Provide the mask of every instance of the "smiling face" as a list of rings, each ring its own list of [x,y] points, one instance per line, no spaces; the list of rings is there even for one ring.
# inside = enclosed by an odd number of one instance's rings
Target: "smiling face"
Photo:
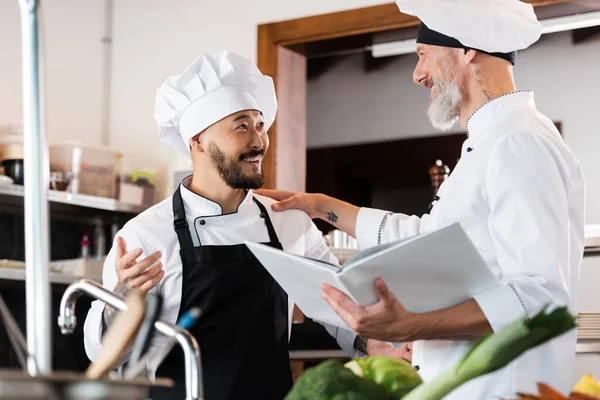
[[[461,83],[464,72],[457,62],[457,52],[461,50],[423,44],[418,43],[417,50],[419,60],[413,74],[414,83],[425,86],[430,89],[430,101],[428,109],[428,115],[433,127],[443,131],[448,131],[458,121],[462,107],[467,101],[466,91]]]
[[[230,187],[234,189],[258,189],[263,185],[265,180],[263,168],[263,160],[269,145],[269,139],[266,131],[262,113],[254,110],[246,110],[231,115],[216,123],[191,140],[192,154],[193,158],[201,157],[203,162],[203,168],[211,169]]]

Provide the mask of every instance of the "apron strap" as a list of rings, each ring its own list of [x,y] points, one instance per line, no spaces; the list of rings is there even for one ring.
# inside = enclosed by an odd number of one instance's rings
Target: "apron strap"
[[[270,242],[274,243],[279,241],[278,237],[275,231],[273,226],[269,215],[266,209],[263,204],[256,199],[253,195],[253,199],[256,204],[260,210],[261,212],[261,217],[264,218],[266,226],[268,231]]]
[[[178,187],[172,198],[173,204],[174,226],[175,231],[178,237],[180,248],[193,248],[194,246],[190,232],[189,226],[186,219],[185,211],[181,194],[180,187]]]

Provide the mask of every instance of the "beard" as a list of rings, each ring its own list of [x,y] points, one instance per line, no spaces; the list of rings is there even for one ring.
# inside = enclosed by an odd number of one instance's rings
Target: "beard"
[[[434,81],[434,84],[437,89],[438,94],[430,104],[428,108],[428,116],[432,124],[435,128],[445,132],[449,131],[454,125],[459,118],[463,96],[457,82],[453,81],[443,83]]]
[[[265,180],[264,175],[264,171],[262,163],[258,172],[247,174],[242,169],[242,163],[244,158],[259,156],[264,156],[264,150],[252,150],[242,154],[238,158],[229,157],[212,142],[209,148],[210,156],[213,164],[217,170],[220,176],[227,185],[234,189],[258,189],[263,186]]]
[[[465,96],[456,80],[451,78],[445,81],[435,79],[431,79],[437,91],[437,95],[430,103],[428,109],[428,116],[433,126],[441,131],[446,132],[452,128],[459,118],[462,104],[464,103]],[[444,62],[443,72],[445,77],[451,77],[454,75],[452,69],[452,62],[451,53],[450,52]]]

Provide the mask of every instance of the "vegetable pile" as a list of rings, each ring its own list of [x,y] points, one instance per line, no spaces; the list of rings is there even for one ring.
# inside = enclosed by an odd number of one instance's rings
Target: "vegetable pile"
[[[334,360],[330,360],[306,371],[297,382],[293,390],[287,395],[286,400],[368,400],[372,399],[393,400],[397,400],[381,386],[374,382],[359,376],[349,369],[344,367],[341,362]]]
[[[521,318],[498,332],[482,337],[458,363],[429,382],[423,383],[416,370],[404,360],[381,356],[355,359],[345,365],[335,360],[330,360],[306,371],[284,400],[400,400],[440,400],[455,389],[468,381],[501,369],[527,351],[565,333],[576,327],[576,318],[570,315],[566,307],[562,307],[550,312],[545,309],[531,319]],[[545,398],[532,397],[532,399],[545,400]],[[529,399],[524,396],[521,400]]]

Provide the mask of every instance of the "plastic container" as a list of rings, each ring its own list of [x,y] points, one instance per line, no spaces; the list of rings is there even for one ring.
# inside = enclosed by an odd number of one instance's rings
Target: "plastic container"
[[[117,199],[121,156],[118,151],[108,148],[88,146],[77,143],[62,143],[49,146],[50,174],[55,181],[60,181],[62,185],[50,188],[57,190],[65,190],[66,192]]]
[[[119,193],[118,200],[124,203],[147,207],[155,204],[162,199],[161,197],[164,189],[165,169],[169,166],[160,163],[155,159],[142,158],[139,155],[125,154],[122,159]]]

